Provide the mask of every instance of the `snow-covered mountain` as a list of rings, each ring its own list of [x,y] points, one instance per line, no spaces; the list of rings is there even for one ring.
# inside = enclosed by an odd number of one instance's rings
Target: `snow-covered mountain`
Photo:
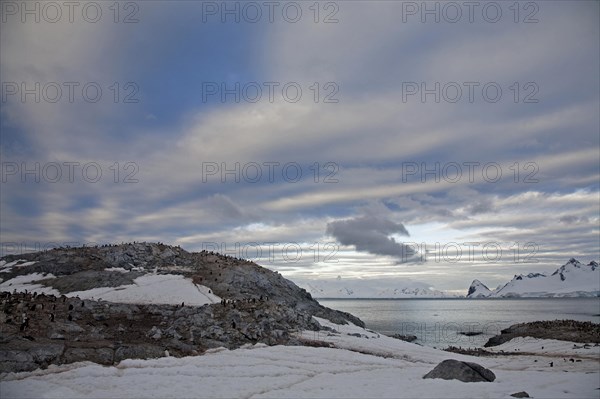
[[[478,280],[474,280],[469,289],[467,297],[472,298],[495,297],[593,297],[600,296],[600,269],[597,262],[593,261],[586,265],[581,263],[572,257],[568,262],[549,275],[538,273],[530,273],[526,275],[515,275],[511,281],[491,291]]]
[[[335,279],[312,281],[296,281],[298,285],[304,288],[315,298],[425,298],[439,298],[456,297],[454,295],[438,290],[426,283],[408,280],[403,282],[399,287],[397,282],[392,282],[380,279],[370,279],[366,280],[341,278],[339,276]]]
[[[478,298],[489,297],[493,292],[484,284],[479,281],[480,280],[475,279],[471,284],[468,291],[467,296],[469,298]]]

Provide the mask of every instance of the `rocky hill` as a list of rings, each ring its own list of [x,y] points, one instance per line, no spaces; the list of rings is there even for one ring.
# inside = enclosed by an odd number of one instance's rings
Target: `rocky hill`
[[[178,247],[150,243],[132,243],[97,247],[62,248],[36,253],[6,256],[0,259],[0,284],[2,312],[0,316],[0,371],[30,370],[43,366],[86,360],[108,365],[130,357],[144,358],[168,355],[181,356],[198,353],[217,347],[235,348],[248,343],[283,344],[301,344],[291,333],[300,330],[317,330],[322,327],[311,316],[324,318],[338,324],[352,323],[364,327],[364,322],[349,314],[322,307],[310,294],[279,274],[244,260],[209,252],[190,253]]]

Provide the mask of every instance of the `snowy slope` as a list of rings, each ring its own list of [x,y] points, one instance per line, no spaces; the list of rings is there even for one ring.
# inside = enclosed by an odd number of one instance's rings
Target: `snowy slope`
[[[109,398],[152,397],[170,398],[195,397],[295,398],[506,398],[516,392],[525,391],[533,398],[597,398],[599,384],[597,364],[598,346],[578,356],[581,362],[567,362],[547,356],[549,351],[530,356],[472,357],[435,350],[387,337],[350,325],[332,325],[321,319],[323,323],[335,328],[337,332],[326,334],[322,333],[314,339],[330,342],[335,348],[294,347],[254,345],[232,351],[224,349],[212,350],[201,356],[178,358],[168,357],[146,360],[125,360],[115,366],[108,367],[87,363],[78,363],[29,372],[1,376],[2,398]],[[440,362],[449,358],[475,362],[491,369],[496,374],[496,381],[489,383],[465,383],[455,380],[425,379],[421,378]],[[314,331],[306,331],[301,334],[307,339],[313,337]],[[556,364],[552,368],[547,364],[553,359]]]
[[[215,295],[206,287],[201,285],[195,284],[190,280],[181,275],[161,274],[157,275],[147,275],[139,277],[134,280],[134,284],[117,287],[102,287],[84,291],[71,292],[67,295],[72,297],[76,296],[83,299],[100,299],[111,302],[126,303],[157,304],[169,304],[174,305],[184,303],[191,306],[201,306],[207,304],[219,302],[222,299]]]
[[[50,295],[60,296],[60,292],[54,289],[35,282],[37,281],[50,278],[55,278],[55,276],[51,274],[35,273],[18,276],[3,282],[0,285],[0,291],[7,291],[12,292],[15,290],[18,292],[23,292],[25,291],[42,293]]]
[[[515,275],[513,279],[504,285],[489,293],[488,297],[591,297],[600,296],[600,269],[595,261],[585,265],[573,258],[550,275],[538,273],[530,273],[526,275]],[[484,297],[484,291],[479,290],[480,294],[478,297]],[[475,296],[469,296],[471,299]]]

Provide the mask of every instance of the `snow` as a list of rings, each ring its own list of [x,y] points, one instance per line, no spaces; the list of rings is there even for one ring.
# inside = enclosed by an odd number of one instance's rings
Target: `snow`
[[[120,267],[111,267],[109,268],[105,268],[104,271],[112,272],[129,273],[130,271],[124,268]]]
[[[100,299],[111,302],[150,304],[181,304],[183,301],[186,305],[197,306],[213,303],[220,302],[221,298],[211,293],[209,288],[205,286],[194,284],[191,279],[186,278],[182,275],[162,274],[152,274],[139,277],[134,280],[133,284],[116,287],[102,287],[84,291],[77,291],[66,294],[71,297],[78,297],[84,299]]]
[[[100,299],[111,302],[149,304],[170,304],[174,305],[184,303],[191,306],[200,306],[212,303],[220,302],[221,298],[216,295],[206,286],[194,284],[192,280],[181,275],[165,274],[150,274],[136,278],[132,284],[115,287],[101,287],[88,290],[71,292],[64,295],[71,297],[78,297],[82,299]],[[49,274],[34,273],[28,275],[18,276],[0,284],[0,291],[12,291],[16,289],[19,293],[25,290],[57,296],[61,295],[58,290],[33,282],[43,279],[56,278],[56,276]]]
[[[525,390],[531,397],[558,398],[597,398],[599,385],[597,362],[587,359],[577,363],[568,362],[570,369],[551,368],[544,362],[534,362],[531,356],[480,358],[457,355],[396,340],[398,345],[389,356],[377,356],[356,351],[376,352],[386,347],[379,342],[384,337],[355,326],[335,326],[341,334],[337,343],[343,343],[351,349],[254,345],[231,351],[221,348],[199,356],[180,358],[167,357],[147,360],[125,360],[116,366],[105,367],[86,362],[49,368],[32,372],[2,375],[0,385],[2,398],[25,398],[34,397],[57,398],[123,398],[134,397],[165,398],[197,397],[294,398],[353,398],[357,397],[380,398],[510,398],[510,394]],[[456,380],[422,379],[438,362],[450,358],[473,361],[492,369],[497,378],[491,383],[464,383]],[[347,336],[347,333],[359,333],[371,338]]]
[[[22,259],[20,259],[15,261],[7,263],[6,261],[0,261],[0,273],[7,273],[12,271],[13,267],[23,267],[32,265],[36,263],[36,261],[29,261]]]
[[[46,279],[55,278],[57,277],[51,274],[35,273],[19,276],[1,283],[0,286],[0,291],[9,291],[11,292],[16,289],[18,293],[27,290],[31,292],[43,293],[49,295],[60,296],[60,292],[53,288],[38,284],[32,283],[36,281]]]

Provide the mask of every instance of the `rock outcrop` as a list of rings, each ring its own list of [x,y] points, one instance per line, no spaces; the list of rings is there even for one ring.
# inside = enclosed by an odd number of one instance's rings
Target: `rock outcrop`
[[[515,338],[524,337],[529,337],[543,339],[551,339],[582,343],[600,343],[600,325],[592,322],[583,322],[571,320],[556,320],[552,321],[539,321],[527,323],[515,324],[506,329],[501,330],[501,334],[490,338],[484,346],[488,347],[500,345]]]

